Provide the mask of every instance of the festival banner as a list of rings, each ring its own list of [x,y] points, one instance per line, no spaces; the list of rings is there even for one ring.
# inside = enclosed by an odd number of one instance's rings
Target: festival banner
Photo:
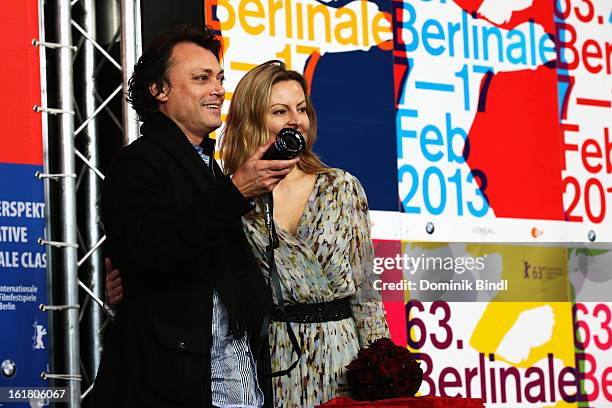
[[[611,98],[612,10],[608,3],[579,0],[501,2],[493,0],[318,1],[314,0],[213,0],[205,2],[205,20],[224,38],[228,101],[239,78],[254,65],[275,58],[306,75],[319,120],[316,150],[327,164],[345,169],[357,176],[365,187],[379,239],[394,239],[397,231],[404,240],[518,242],[612,241],[612,222],[607,209],[612,186]]]
[[[418,354],[425,377],[418,395],[454,396],[482,398],[487,407],[612,407],[612,360],[609,353],[612,348],[612,305],[609,294],[612,290],[612,245],[608,244],[597,247],[552,245],[408,242],[375,241],[374,287],[381,290],[392,338],[396,344],[402,344]]]
[[[3,336],[0,345],[0,387],[16,391],[47,386],[48,382],[41,380],[41,373],[48,370],[48,338],[46,313],[40,311],[39,305],[47,303],[46,253],[44,247],[38,244],[38,239],[45,236],[45,218],[44,185],[35,175],[43,170],[42,128],[41,115],[33,110],[33,105],[41,105],[41,89],[39,49],[32,44],[32,40],[39,37],[38,1],[30,0],[0,3],[0,53],[5,61],[0,67],[0,75],[4,80],[4,95],[0,102],[0,114],[2,126],[0,138],[0,327]],[[34,398],[29,402],[11,403],[10,406],[29,407],[41,399]],[[9,398],[9,394],[3,392],[3,398]]]
[[[612,52],[612,11],[608,2],[530,0],[526,1],[464,0],[444,1],[403,0],[393,2],[395,74],[397,105],[396,125],[399,192],[402,204],[400,221],[402,238],[406,240],[552,242],[577,241],[612,241],[612,218],[606,211],[612,187],[612,162],[609,129],[612,122],[610,60]]]
[[[392,72],[393,68],[391,17],[391,2],[383,0],[370,1],[362,0],[353,1],[283,0],[272,1],[252,0],[205,0],[205,21],[222,35],[224,45],[223,64],[226,74],[226,102],[223,109],[226,113],[235,86],[244,73],[258,64],[274,59],[283,61],[288,68],[304,74],[310,86],[311,96],[318,115],[318,133],[315,150],[328,165],[345,169],[356,176],[364,186],[372,208],[398,213],[399,209],[397,179]]]
[[[483,397],[487,407],[612,407],[611,311],[611,251],[604,243],[612,241],[612,220],[608,206],[612,184],[611,99],[612,9],[609,2],[586,0],[386,0],[272,0],[206,0],[205,19],[223,37],[228,107],[235,85],[246,71],[265,60],[279,59],[306,76],[319,121],[316,151],[330,166],[344,168],[358,177],[368,196],[376,254],[374,286],[381,291],[393,341],[419,353],[426,374],[419,395]],[[424,259],[453,259],[452,268],[439,267],[419,272],[414,263]],[[486,269],[466,271],[458,259],[484,262]],[[446,287],[458,267],[465,272],[456,280],[456,292]],[[591,248],[562,242],[603,242],[603,247]],[[499,242],[531,242],[530,247]]]

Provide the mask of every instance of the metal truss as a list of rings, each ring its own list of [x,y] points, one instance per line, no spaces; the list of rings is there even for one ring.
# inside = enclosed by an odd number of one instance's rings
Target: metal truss
[[[56,203],[50,196],[48,183],[45,187],[45,197],[48,219],[55,217],[60,221],[56,231],[48,226],[47,237],[39,238],[39,244],[63,250],[56,269],[49,261],[49,275],[52,282],[62,282],[63,304],[40,305],[40,311],[65,313],[63,328],[55,327],[53,316],[49,318],[51,331],[62,330],[64,342],[64,364],[66,373],[41,373],[42,378],[66,382],[69,397],[68,407],[77,408],[92,389],[102,350],[101,332],[114,314],[104,301],[104,262],[101,248],[106,238],[102,231],[99,203],[103,173],[100,169],[98,122],[99,116],[105,112],[123,135],[124,145],[136,139],[138,130],[135,113],[127,104],[124,96],[127,82],[140,51],[140,9],[139,0],[120,0],[121,23],[107,49],[96,41],[96,0],[55,0],[57,15],[57,43],[45,41],[44,23],[40,23],[40,38],[32,40],[32,46],[41,47],[42,106],[47,104],[45,49],[57,53],[58,107],[34,106],[34,110],[42,115],[45,158],[44,172],[37,172],[36,177],[46,183],[57,182],[60,193]],[[96,79],[101,70],[109,65],[121,72],[123,81],[108,96],[100,96],[96,86]],[[49,170],[51,159],[49,149],[48,115],[57,115],[59,119],[58,152],[59,169],[53,173]],[[107,105],[119,94],[122,98],[124,124],[119,121]],[[110,55],[110,49],[121,36],[121,64]],[[80,229],[77,220],[77,209],[82,215]],[[81,351],[81,334],[87,341]],[[84,291],[80,305],[78,287]],[[77,171],[75,156],[82,162]],[[81,357],[87,353],[87,366]],[[42,20],[43,3],[39,0]],[[61,280],[52,278],[63,273]],[[79,94],[74,93],[76,83]],[[78,4],[79,12],[74,11]]]

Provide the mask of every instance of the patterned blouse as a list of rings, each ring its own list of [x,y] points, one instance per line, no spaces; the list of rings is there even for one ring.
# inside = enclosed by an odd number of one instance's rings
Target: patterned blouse
[[[273,378],[274,407],[311,407],[338,396],[338,385],[346,383],[345,368],[356,356],[358,349],[378,338],[390,336],[379,292],[372,287],[373,250],[370,234],[370,223],[366,196],[359,181],[349,173],[338,169],[331,169],[327,172],[319,173],[294,235],[277,227],[280,243],[275,255],[285,304],[328,302],[337,299],[349,297],[354,318],[322,323],[291,323],[304,353],[297,367],[287,376]],[[286,330],[285,323],[272,323],[270,330],[272,370],[286,369],[295,357]],[[260,215],[255,218],[243,217],[243,226],[252,248],[265,273],[267,266],[265,251],[268,242],[267,231],[258,205],[255,211]]]

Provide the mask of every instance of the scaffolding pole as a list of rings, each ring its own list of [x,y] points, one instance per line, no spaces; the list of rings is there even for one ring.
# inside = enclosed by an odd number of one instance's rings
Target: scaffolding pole
[[[44,49],[48,48],[57,53],[58,106],[49,107],[46,102],[46,81],[42,79],[41,88],[42,106],[35,105],[34,110],[43,114],[43,130],[45,162],[44,173],[37,172],[37,178],[46,180],[45,200],[47,204],[47,235],[39,240],[40,244],[47,245],[49,254],[57,251],[57,268],[49,266],[50,282],[62,283],[61,299],[50,298],[49,304],[41,304],[40,311],[49,312],[49,321],[54,330],[58,322],[63,321],[64,373],[57,373],[53,366],[50,371],[41,373],[41,378],[59,381],[55,386],[68,386],[68,408],[80,408],[82,399],[91,391],[93,384],[85,384],[87,390],[81,395],[81,368],[85,379],[94,379],[100,362],[102,349],[103,311],[112,317],[112,312],[104,308],[103,263],[101,248],[105,238],[101,228],[99,203],[103,176],[99,169],[100,163],[97,116],[128,82],[141,49],[140,22],[140,4],[138,0],[121,0],[122,38],[121,65],[97,42],[96,0],[55,0],[57,39],[55,43],[46,42],[44,34],[43,0],[38,0],[41,9],[40,38],[32,40],[32,45],[41,47],[41,76],[45,77]],[[122,81],[124,85],[120,85],[103,100],[98,93],[96,82],[99,68],[95,64],[98,52],[123,73]],[[122,97],[124,116],[124,144],[137,139],[139,123],[133,110]],[[51,168],[52,159],[49,149],[47,114],[58,115],[59,125],[57,141],[57,170]],[[83,68],[78,80],[82,85],[83,110],[79,110],[74,99],[74,64],[81,45]],[[83,234],[79,233],[77,222],[77,190],[83,194]],[[79,2],[84,14],[83,27],[72,18],[72,7]],[[83,328],[88,340],[82,350],[80,346],[80,320],[85,314],[87,323]],[[58,183],[58,198],[52,202],[49,186],[50,180]],[[75,173],[75,155],[84,163],[79,178]],[[73,45],[72,32],[73,28],[83,37],[79,42],[79,47]],[[79,304],[79,285],[87,295],[81,309]],[[85,282],[79,281],[79,269],[82,265]],[[88,355],[87,366],[83,365],[81,351]],[[83,257],[78,260],[79,239],[82,245]],[[52,218],[57,218],[57,228],[51,232]],[[82,122],[75,131],[75,118],[80,118],[82,113]],[[75,139],[79,135],[81,151],[75,148]],[[54,318],[54,313],[61,313],[64,319]]]
[[[133,72],[133,69],[141,53],[142,46],[141,43],[140,4],[140,0],[121,0],[121,57],[124,97],[122,98],[124,131],[124,145],[128,145],[139,137],[139,123],[136,113],[126,100],[129,79]]]
[[[80,382],[75,379],[80,378],[79,310],[71,307],[64,310],[65,316],[65,366],[69,377],[68,386],[69,408],[77,408],[81,407],[81,397]],[[75,179],[71,177],[63,177],[59,180],[60,186],[60,205],[62,209],[60,227],[62,241],[66,243],[77,243],[76,192]],[[65,112],[73,111],[74,102],[73,97],[73,72],[72,61],[73,53],[71,48],[63,47],[58,50],[58,89],[59,109]],[[74,174],[75,170],[74,127],[74,115],[68,114],[62,114],[60,120],[59,142],[60,172],[64,174]],[[63,247],[64,255],[63,259],[64,281],[64,300],[67,305],[78,305],[78,257],[77,248],[71,245]],[[71,5],[69,0],[56,0],[58,43],[63,44],[72,44],[71,25]]]
[[[52,155],[50,151],[50,146],[48,126],[49,122],[47,112],[41,112],[41,128],[43,148],[43,172],[48,174],[51,173],[51,165]],[[40,179],[44,184],[45,216],[45,228],[46,234],[45,239],[55,236],[55,231],[52,221],[52,210],[57,205],[52,201],[51,190],[48,179]],[[40,69],[41,91],[41,106],[48,106],[47,72],[46,47],[40,45],[39,49]],[[49,304],[55,304],[55,297],[52,289],[53,277],[55,270],[53,269],[55,252],[51,246],[46,246],[45,248],[47,259],[47,292],[48,296],[47,300]],[[39,36],[38,40],[42,42],[46,42],[44,0],[38,0],[39,22]],[[48,335],[48,350],[49,356],[55,356],[55,340],[53,335]],[[51,313],[47,315],[47,326],[51,328],[55,327],[56,318]],[[51,372],[55,372],[55,360],[51,357],[48,368]]]
[[[87,124],[83,138],[83,152],[92,166],[99,169],[98,132],[98,126],[96,106],[95,54],[96,50],[94,44],[90,41],[85,41],[83,49],[84,55],[83,86],[84,113],[86,118],[91,118]],[[100,177],[92,170],[88,169],[85,173],[82,186],[85,190],[83,207],[84,215],[84,227],[83,236],[86,248],[94,248],[103,237],[99,222]],[[103,312],[97,302],[89,302],[87,324],[84,329],[88,331],[88,337],[90,341],[88,349],[88,364],[86,368],[89,379],[95,378],[101,357],[102,343],[100,331],[103,321]],[[104,299],[103,276],[103,262],[101,250],[97,249],[87,258],[82,266],[85,271],[85,283],[98,298]],[[81,0],[84,13],[84,28],[89,38],[96,40],[96,7],[95,0]]]

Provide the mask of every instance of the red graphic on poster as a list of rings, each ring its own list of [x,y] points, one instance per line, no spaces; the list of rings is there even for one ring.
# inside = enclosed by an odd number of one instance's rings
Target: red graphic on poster
[[[36,1],[19,1],[17,2],[3,2],[0,6],[0,39],[0,54],[4,59],[4,63],[0,65],[0,78],[3,78],[3,96],[0,100],[0,118],[3,128],[0,138],[0,163],[37,164],[42,164],[41,114],[34,112],[33,105],[40,105],[41,95],[39,49],[32,45],[32,40],[38,38],[38,14]]]
[[[555,220],[563,220],[562,155],[560,129],[557,108],[557,75],[555,69],[542,66],[534,71],[526,70],[497,74],[493,76],[486,93],[481,91],[481,99],[486,98],[483,111],[477,113],[469,134],[471,149],[467,162],[471,168],[481,169],[487,177],[486,196],[497,217]]]

